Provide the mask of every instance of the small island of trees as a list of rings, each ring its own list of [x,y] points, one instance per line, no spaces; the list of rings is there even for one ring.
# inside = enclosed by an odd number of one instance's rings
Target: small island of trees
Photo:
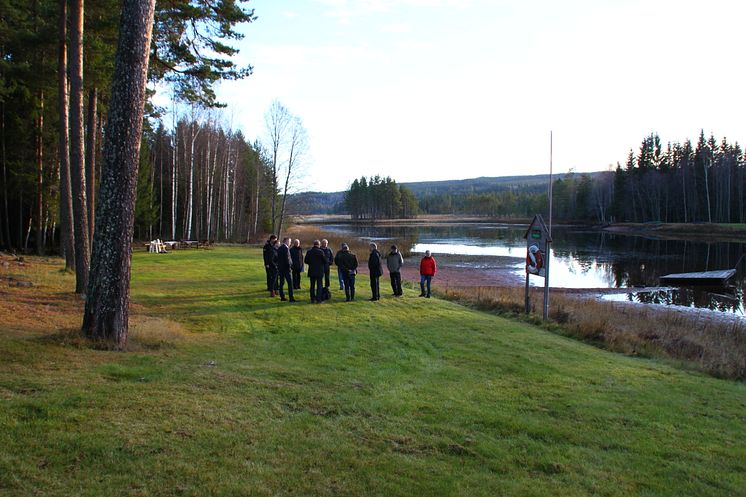
[[[415,218],[419,212],[418,202],[412,191],[405,187],[399,185],[389,177],[383,178],[377,175],[369,179],[364,176],[353,181],[345,196],[344,204],[353,219],[364,220],[403,218]]]

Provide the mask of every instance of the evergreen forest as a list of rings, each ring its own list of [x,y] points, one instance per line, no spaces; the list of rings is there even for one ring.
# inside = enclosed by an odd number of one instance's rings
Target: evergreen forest
[[[90,254],[93,235],[112,79],[123,0],[31,0],[0,0],[0,213],[0,248],[39,253],[66,253],[69,267],[75,266],[74,251]],[[269,150],[258,142],[252,143],[231,126],[214,91],[216,83],[249,77],[253,67],[235,65],[235,42],[243,37],[236,27],[255,21],[254,11],[246,7],[246,0],[219,1],[219,9],[210,0],[161,0],[156,3],[148,73],[148,90],[137,180],[134,239],[187,239],[217,241],[247,241],[279,224],[273,207],[288,175],[283,149]],[[285,120],[293,117],[278,103]],[[165,99],[155,99],[155,87]]]
[[[638,150],[631,149],[624,164],[618,163],[614,170],[592,173],[567,173],[552,181],[553,217],[558,220],[602,224],[616,222],[653,222],[676,223],[704,222],[721,223],[743,223],[746,218],[746,156],[738,143],[729,143],[727,139],[717,140],[713,134],[708,139],[702,130],[695,145],[689,140],[662,145],[658,134],[653,133],[643,139]],[[336,212],[346,212],[356,219],[370,219],[392,217],[411,217],[417,214],[442,214],[471,215],[507,219],[526,219],[537,213],[548,214],[548,182],[536,177],[515,177],[507,181],[500,178],[484,178],[464,184],[455,181],[414,183],[399,187],[402,197],[406,194],[408,199],[406,215],[401,209],[393,179],[356,179],[346,193],[345,201],[337,205]]]

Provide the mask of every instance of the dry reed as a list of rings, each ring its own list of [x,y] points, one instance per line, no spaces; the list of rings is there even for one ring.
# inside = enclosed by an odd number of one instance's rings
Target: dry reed
[[[709,311],[693,312],[686,310],[600,301],[594,298],[554,292],[551,297],[550,322],[543,324],[546,328],[596,344],[613,351],[633,355],[671,359],[690,365],[713,376],[741,380],[746,379],[746,322],[726,316],[720,316]],[[540,289],[531,289],[531,315],[524,315],[524,288],[480,287],[452,287],[445,290],[445,297],[500,314],[540,324],[537,314],[541,312],[542,296]]]

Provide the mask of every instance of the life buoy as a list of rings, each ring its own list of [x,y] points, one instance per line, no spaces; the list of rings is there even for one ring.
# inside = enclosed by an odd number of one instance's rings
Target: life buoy
[[[544,263],[543,259],[543,255],[541,251],[537,245],[531,245],[527,251],[526,264],[526,272],[533,274],[538,274],[543,267]]]

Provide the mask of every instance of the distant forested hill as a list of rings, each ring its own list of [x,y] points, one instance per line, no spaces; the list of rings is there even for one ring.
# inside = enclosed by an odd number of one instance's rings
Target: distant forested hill
[[[400,183],[412,191],[419,200],[432,196],[447,194],[455,196],[508,191],[530,193],[537,193],[546,191],[550,175],[489,177],[482,177],[470,179]],[[305,192],[292,195],[289,199],[290,214],[327,214],[344,212],[344,197],[346,192]],[[600,173],[588,173],[592,177]]]
[[[288,212],[292,215],[325,214],[330,214],[340,212],[343,208],[344,200],[346,192],[305,192],[291,195],[288,200]]]
[[[419,198],[430,195],[445,194],[458,195],[472,193],[486,193],[510,190],[531,191],[536,192],[546,190],[550,175],[490,177],[481,177],[472,179],[416,182],[401,184],[407,187]]]

